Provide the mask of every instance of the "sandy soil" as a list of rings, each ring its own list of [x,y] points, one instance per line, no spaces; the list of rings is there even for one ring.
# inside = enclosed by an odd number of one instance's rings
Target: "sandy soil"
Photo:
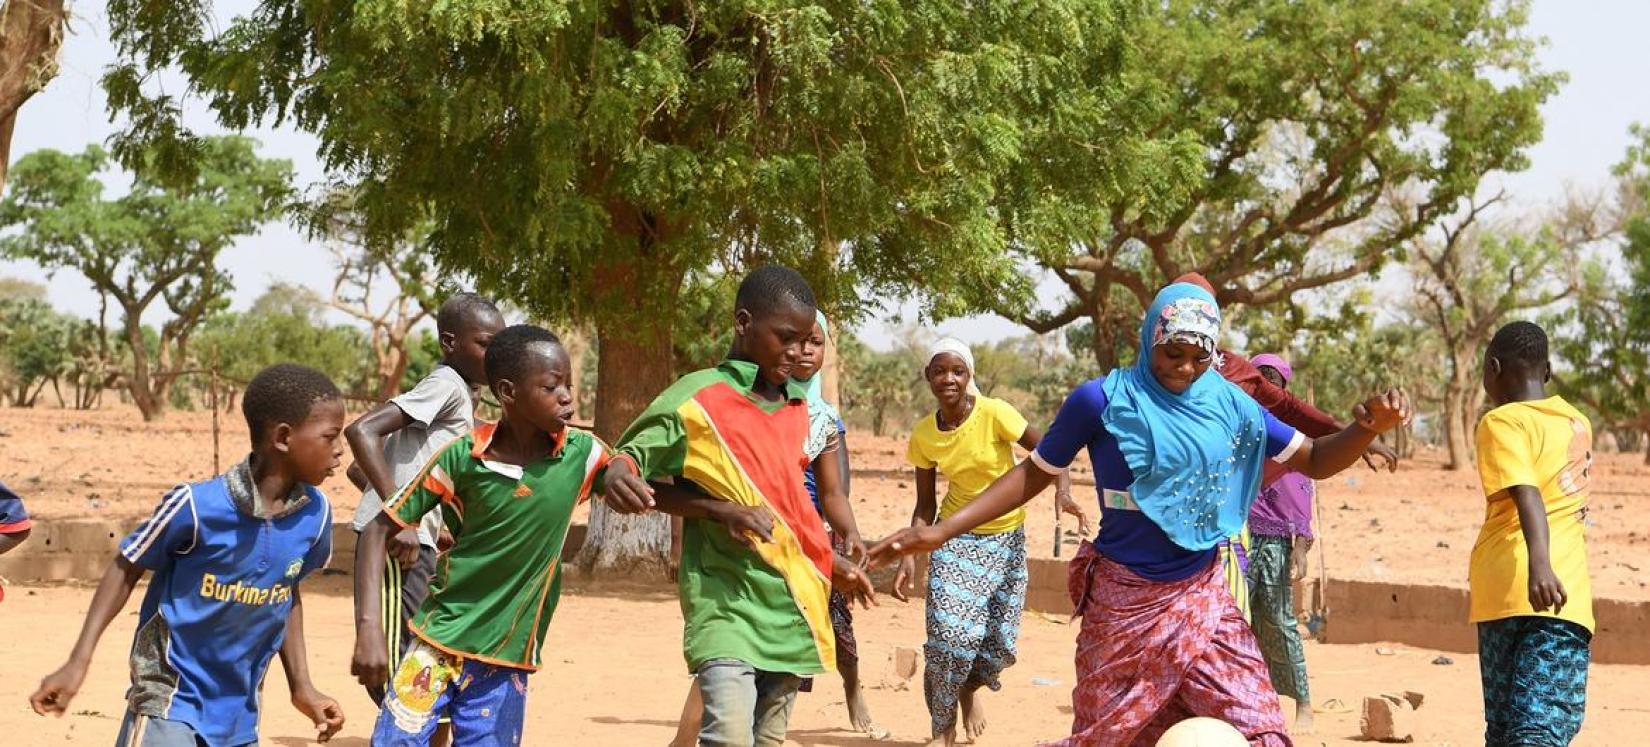
[[[526,745],[663,745],[670,737],[688,679],[680,662],[680,614],[669,589],[605,589],[580,586],[563,598],[545,653],[546,668],[532,677]],[[136,599],[105,635],[89,679],[64,719],[39,718],[27,709],[26,698],[40,677],[60,664],[70,648],[91,596],[89,586],[12,587],[0,607],[0,640],[10,641],[0,684],[0,734],[29,735],[21,744],[109,744],[118,728],[126,682],[124,657],[136,620]],[[1450,653],[1454,665],[1434,666],[1435,652],[1395,647],[1332,645],[1307,644],[1314,698],[1319,707],[1317,736],[1300,738],[1298,745],[1356,745],[1358,708],[1364,695],[1386,690],[1418,690],[1425,694],[1416,737],[1419,744],[1463,746],[1482,743],[1476,657]],[[1065,733],[1068,726],[1074,628],[1039,615],[1027,615],[1022,630],[1020,662],[1005,674],[1003,690],[986,700],[990,728],[981,745],[1023,745]],[[887,662],[895,646],[921,647],[922,608],[890,602],[857,617],[871,708],[893,735],[892,744],[920,744],[928,729],[919,680],[900,690]],[[347,673],[352,631],[346,576],[333,575],[305,584],[310,663],[321,689],[342,701],[349,722],[333,744],[365,747],[375,712]],[[1622,745],[1650,729],[1650,710],[1640,698],[1650,679],[1645,667],[1595,665],[1590,678],[1586,727],[1576,745]],[[846,746],[876,744],[846,731],[841,689],[834,677],[825,677],[814,693],[801,695],[791,721],[791,739],[799,744]],[[308,725],[285,701],[283,675],[268,676],[262,737],[265,745],[307,745]]]
[[[113,407],[93,412],[0,409],[0,479],[25,496],[32,515],[47,518],[104,516],[136,522],[176,482],[205,478],[213,473],[211,417],[207,412],[174,412],[157,424],[144,424],[133,409]],[[1443,471],[1438,453],[1425,451],[1394,474],[1373,473],[1360,463],[1336,478],[1320,483],[1322,555],[1315,554],[1337,578],[1465,586],[1468,556],[1482,520],[1483,504],[1475,471]],[[1588,541],[1595,593],[1603,598],[1650,599],[1650,489],[1650,469],[1637,454],[1600,454],[1592,496]],[[863,533],[869,540],[908,523],[914,494],[912,470],[904,463],[905,440],[857,433],[849,436],[855,471],[853,490],[855,513]],[[1045,557],[1053,553],[1053,503],[1047,496],[1033,504],[1028,529],[1031,553]],[[243,456],[247,437],[238,412],[221,417],[220,461],[225,467]],[[335,502],[338,517],[350,517],[359,494],[340,475],[323,486]],[[1064,521],[1065,558],[1079,540],[1074,520]],[[1075,479],[1093,484],[1085,466],[1080,465]]]

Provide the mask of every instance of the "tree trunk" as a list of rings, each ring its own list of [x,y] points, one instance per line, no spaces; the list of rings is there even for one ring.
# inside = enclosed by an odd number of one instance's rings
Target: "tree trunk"
[[[1645,464],[1650,466],[1650,428],[1645,428],[1643,435],[1643,439],[1645,447]]]
[[[1118,366],[1119,358],[1117,351],[1117,342],[1118,326],[1114,324],[1114,320],[1104,307],[1098,307],[1098,311],[1090,317],[1093,331],[1090,348],[1101,373],[1109,372]]]
[[[129,309],[125,314],[127,319],[125,333],[132,360],[131,370],[125,378],[128,391],[134,403],[138,408],[145,422],[152,422],[161,418],[164,413],[164,400],[157,397],[151,387],[150,364],[141,329],[135,320],[137,315]]]
[[[0,2],[0,189],[4,188],[10,160],[10,147],[18,109],[55,75],[57,53],[61,45],[66,17],[64,0],[13,0]]]
[[[608,444],[616,444],[623,431],[671,381],[672,339],[668,321],[638,326],[612,321],[597,326],[598,367],[595,430]],[[600,577],[661,578],[669,550],[669,517],[659,511],[630,516],[614,513],[602,501],[592,504],[586,540],[572,563],[583,572]]]

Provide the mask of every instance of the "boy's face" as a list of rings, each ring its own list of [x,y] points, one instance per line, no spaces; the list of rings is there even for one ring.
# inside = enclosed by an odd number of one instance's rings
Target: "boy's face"
[[[810,333],[804,340],[798,363],[791,373],[792,377],[800,381],[810,381],[819,371],[824,361],[825,334],[816,320]]]
[[[479,310],[469,314],[457,332],[445,332],[441,334],[443,361],[457,370],[464,379],[473,385],[478,385],[486,381],[484,361],[486,350],[494,336],[504,328],[504,322],[500,314],[491,310]]]
[[[494,392],[509,418],[523,422],[547,433],[560,432],[574,416],[570,358],[561,346],[538,342],[528,347],[528,360],[517,380],[502,379],[494,383]]]
[[[339,467],[342,451],[340,436],[344,427],[345,411],[342,399],[328,399],[313,403],[307,418],[296,426],[286,423],[277,423],[272,432],[273,448],[285,455],[292,467],[296,478],[302,482],[313,485],[320,485]]]
[[[1188,390],[1196,380],[1208,370],[1214,358],[1195,344],[1179,342],[1169,342],[1153,346],[1150,369],[1157,382],[1171,393],[1178,395]]]
[[[742,353],[759,366],[759,377],[773,386],[783,386],[792,375],[801,360],[804,344],[815,324],[815,308],[798,303],[783,304],[760,317],[754,317],[746,308],[735,311],[735,333]]]
[[[951,353],[941,353],[934,356],[924,371],[924,375],[936,400],[944,407],[956,407],[966,395],[968,385],[971,379],[971,374],[967,365],[959,356]]]

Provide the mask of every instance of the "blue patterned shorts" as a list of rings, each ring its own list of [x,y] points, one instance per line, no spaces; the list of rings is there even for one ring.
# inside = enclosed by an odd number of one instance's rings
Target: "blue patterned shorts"
[[[1549,617],[1521,616],[1479,623],[1478,632],[1486,726],[1485,741],[1487,745],[1526,745],[1532,747],[1565,747],[1578,734],[1584,717],[1586,680],[1590,659],[1591,633],[1576,623]]]

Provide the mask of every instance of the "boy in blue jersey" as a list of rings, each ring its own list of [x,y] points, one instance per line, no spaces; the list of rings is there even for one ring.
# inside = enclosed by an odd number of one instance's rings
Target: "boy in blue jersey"
[[[178,486],[165,496],[152,516],[121,542],[120,550],[99,585],[68,663],[42,680],[29,702],[37,713],[62,716],[84,679],[99,637],[122,608],[145,571],[155,572],[142,604],[130,661],[132,686],[118,744],[130,747],[188,747],[256,744],[261,684],[272,658],[279,652],[294,706],[315,722],[321,742],[339,731],[344,720],[339,703],[317,691],[308,676],[298,584],[306,575],[327,565],[331,552],[331,506],[317,487],[338,467],[344,410],[340,392],[323,373],[301,366],[281,363],[259,372],[243,393],[243,408],[254,446],[248,458],[212,480]]]

